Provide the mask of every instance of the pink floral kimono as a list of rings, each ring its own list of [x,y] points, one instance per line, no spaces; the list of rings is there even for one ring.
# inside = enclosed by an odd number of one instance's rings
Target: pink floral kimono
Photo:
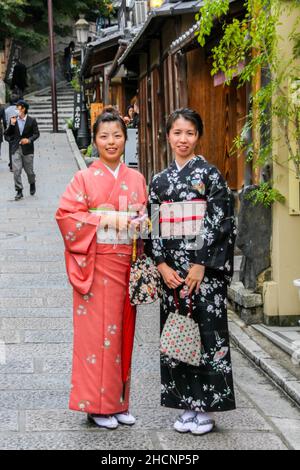
[[[119,240],[115,243],[105,237],[98,227],[101,215],[89,211],[98,207],[121,211],[138,211],[145,207],[147,197],[144,177],[135,170],[127,168],[125,164],[121,164],[117,179],[99,159],[87,169],[77,172],[61,198],[59,207],[56,213],[56,218],[65,243],[65,260],[69,280],[73,287],[74,325],[72,384],[69,407],[73,410],[96,414],[113,414],[125,411],[129,406],[130,373],[124,394],[121,368],[122,334],[124,303],[128,285],[127,276],[131,258],[132,246],[130,240]]]

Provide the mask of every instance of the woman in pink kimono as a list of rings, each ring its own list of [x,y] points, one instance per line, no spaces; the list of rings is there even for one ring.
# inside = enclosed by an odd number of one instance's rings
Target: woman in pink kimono
[[[125,301],[128,290],[128,270],[130,266],[132,250],[132,239],[127,231],[132,219],[144,212],[147,197],[144,177],[137,171],[126,167],[121,161],[127,137],[126,127],[120,116],[114,112],[104,112],[97,120],[93,128],[94,142],[101,157],[87,169],[77,172],[62,196],[56,218],[65,243],[65,257],[68,276],[73,287],[74,323],[74,332],[72,382],[69,406],[71,410],[86,412],[89,420],[101,427],[115,429],[119,423],[132,425],[136,420],[129,412],[130,370],[127,377],[125,387],[122,375],[122,331],[127,326],[123,322]]]

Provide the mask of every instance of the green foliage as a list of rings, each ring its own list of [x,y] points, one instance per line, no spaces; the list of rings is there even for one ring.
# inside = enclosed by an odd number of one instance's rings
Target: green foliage
[[[72,87],[73,87],[76,92],[79,92],[80,90],[80,83],[78,78],[77,76],[73,78],[70,83]]]
[[[196,15],[196,20],[200,22],[200,29],[196,33],[199,42],[202,47],[204,46],[206,39],[211,33],[214,23],[215,19],[221,19],[224,14],[225,16],[228,12],[230,3],[229,0],[204,0],[204,3],[200,10],[199,14]]]
[[[71,130],[73,129],[73,123],[74,125],[73,120],[74,119],[70,118],[66,120],[66,122],[68,129],[72,129]]]
[[[300,35],[299,31],[300,15],[295,15],[294,7],[300,7],[300,0],[287,1],[279,0],[244,0],[244,14],[237,17],[230,17],[230,5],[228,0],[205,0],[196,18],[199,23],[197,34],[200,45],[204,46],[214,27],[218,22],[223,32],[218,44],[212,50],[212,75],[223,71],[227,85],[238,75],[238,87],[251,82],[260,69],[268,79],[259,91],[251,98],[250,109],[245,126],[241,134],[234,139],[232,153],[238,150],[246,151],[248,161],[253,158],[253,151],[252,144],[247,138],[256,125],[260,131],[262,144],[255,163],[263,167],[268,162],[272,161],[272,151],[273,145],[277,138],[271,135],[270,124],[274,118],[277,122],[289,152],[289,159],[294,162],[296,176],[300,177],[300,68],[299,64],[300,52]],[[280,56],[279,41],[279,30],[282,26],[280,21],[283,11],[294,21],[292,32],[289,37],[290,49],[293,53],[291,59],[284,59]],[[275,189],[271,191],[265,184],[255,192],[254,201],[274,201],[280,199]],[[253,117],[253,108],[259,110],[257,122]],[[240,72],[239,67],[240,62],[244,62],[244,67]]]
[[[285,203],[285,197],[276,189],[271,186],[269,182],[263,182],[256,188],[250,191],[245,197],[252,202],[253,205],[261,204],[269,208],[274,202]]]
[[[249,61],[247,66],[241,75],[241,82],[249,81],[256,71],[259,66],[267,66],[269,63],[270,55],[274,54],[274,47],[277,41],[276,26],[278,25],[280,12],[279,4],[280,0],[246,0],[244,5],[245,9],[245,15],[241,18],[234,18],[230,21],[227,16],[230,10],[230,5],[228,0],[206,0],[195,19],[199,19],[199,29],[196,33],[201,46],[204,46],[206,36],[210,35],[213,27],[217,20],[221,22],[223,30],[223,35],[219,43],[212,51],[213,64],[212,75],[220,71],[224,72],[228,82],[236,75],[238,63],[247,58]],[[263,50],[263,53],[251,60],[250,55],[252,48],[258,48]],[[259,15],[256,17],[253,10],[254,6],[259,10]]]
[[[85,155],[85,157],[90,158],[91,158],[92,154],[93,146],[94,145],[90,144],[87,149]]]
[[[80,77],[79,79],[80,71],[80,66],[79,68],[78,66],[73,69],[73,78],[70,83],[72,87],[73,87],[76,92],[79,92],[80,90]]]
[[[99,10],[100,15],[106,18],[112,17],[115,13],[115,10],[111,0],[102,0]]]
[[[46,0],[0,0],[0,41],[3,43],[4,38],[11,38],[35,49],[40,49],[47,43],[48,37],[48,13]],[[93,21],[98,15],[103,3],[107,3],[107,0],[53,0],[53,8],[54,28],[56,33],[63,36],[72,33],[72,23],[77,19],[80,13],[85,13],[88,21]]]

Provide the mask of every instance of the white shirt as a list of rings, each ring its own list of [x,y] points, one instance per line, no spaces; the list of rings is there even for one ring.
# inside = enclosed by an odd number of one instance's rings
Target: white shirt
[[[118,166],[115,170],[113,170],[108,166],[104,164],[106,168],[110,171],[115,178],[116,179],[117,179],[119,171],[121,165],[121,161]]]
[[[18,116],[17,120],[18,128],[19,126],[20,135],[22,135],[25,127],[27,118],[27,114],[23,117],[25,118],[20,118],[22,117]]]

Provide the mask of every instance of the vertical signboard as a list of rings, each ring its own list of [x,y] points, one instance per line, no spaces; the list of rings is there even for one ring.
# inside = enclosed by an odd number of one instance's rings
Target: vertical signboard
[[[80,127],[81,109],[81,92],[75,92],[74,95],[74,109],[73,124],[73,128],[75,132],[79,132],[78,131]]]

